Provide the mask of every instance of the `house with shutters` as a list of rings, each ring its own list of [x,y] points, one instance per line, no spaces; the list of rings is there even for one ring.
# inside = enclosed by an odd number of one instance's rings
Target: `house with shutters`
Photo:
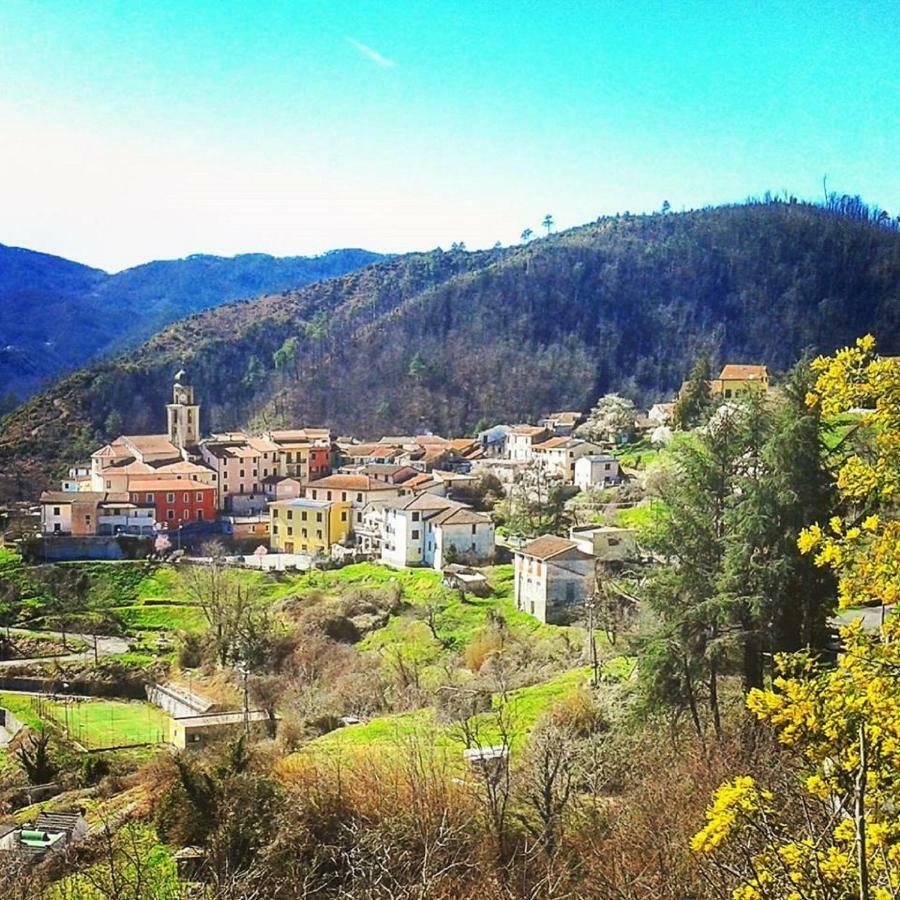
[[[575,470],[577,462],[584,457],[599,453],[601,449],[597,444],[578,438],[558,436],[534,445],[532,449],[533,458],[544,463],[546,473],[551,474],[556,474],[568,483],[575,483]]]
[[[277,552],[292,553],[304,553],[313,556],[329,554],[332,545],[346,542],[350,533],[350,501],[314,499],[299,497],[269,503],[269,529],[270,549]]]
[[[546,534],[519,548],[514,554],[514,591],[516,607],[545,623],[556,624],[567,624],[575,618],[589,593],[595,562],[593,556],[583,551],[575,541]]]
[[[466,505],[435,494],[423,493],[388,501],[377,511],[380,542],[380,558],[383,563],[397,567],[428,566],[439,570],[449,563],[464,561],[471,565],[484,564],[493,560],[495,549],[494,525],[490,517]]]

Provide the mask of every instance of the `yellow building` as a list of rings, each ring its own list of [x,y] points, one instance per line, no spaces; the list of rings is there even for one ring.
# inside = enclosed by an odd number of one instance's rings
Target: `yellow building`
[[[760,365],[726,364],[723,368],[718,379],[714,379],[710,383],[711,392],[715,395],[719,395],[727,399],[737,398],[753,392],[764,393],[768,391],[769,383],[768,367]]]
[[[273,551],[289,553],[328,554],[332,545],[343,542],[350,530],[350,503],[343,501],[331,501],[302,498],[296,498],[269,503],[270,521],[269,526],[270,546]]]

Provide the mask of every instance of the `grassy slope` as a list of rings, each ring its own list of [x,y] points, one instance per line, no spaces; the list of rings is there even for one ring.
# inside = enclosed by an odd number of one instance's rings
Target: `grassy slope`
[[[156,743],[168,739],[170,719],[165,713],[148,703],[105,700],[91,700],[69,704],[67,712],[71,737],[89,747],[110,747],[144,743]],[[64,704],[48,702],[44,704],[45,713],[64,726],[66,719],[66,708]]]

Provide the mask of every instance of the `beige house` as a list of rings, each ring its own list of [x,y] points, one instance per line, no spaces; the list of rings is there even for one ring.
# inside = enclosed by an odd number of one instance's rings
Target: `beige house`
[[[718,378],[710,382],[711,393],[721,396],[725,399],[733,399],[753,393],[764,393],[768,391],[769,383],[769,375],[766,365],[725,364]]]
[[[565,624],[575,619],[578,608],[584,601],[589,590],[594,567],[594,556],[584,552],[574,541],[546,534],[530,542],[514,553],[514,587],[516,607],[546,623]]]
[[[270,475],[278,473],[279,446],[264,438],[249,436],[241,432],[213,436],[200,444],[200,451],[203,461],[215,474],[214,483],[218,490],[218,508],[231,510],[233,506],[238,505],[244,514],[252,511],[263,512],[268,505],[263,481]],[[242,498],[236,505],[232,499],[236,497]]]
[[[620,463],[616,457],[606,454],[595,454],[585,455],[576,461],[574,467],[574,483],[580,490],[584,491],[618,484],[622,479]]]
[[[561,436],[551,438],[533,446],[532,451],[534,459],[542,461],[545,465],[548,474],[556,473],[568,483],[574,483],[577,461],[589,455],[599,453],[601,448],[597,445],[582,439]]]
[[[559,411],[546,416],[539,421],[539,424],[547,429],[557,436],[567,436],[571,435],[576,427],[582,422],[584,418],[583,414],[577,411]]]
[[[512,461],[527,462],[532,460],[534,446],[549,439],[552,435],[546,427],[523,424],[512,427],[506,434],[506,457]]]

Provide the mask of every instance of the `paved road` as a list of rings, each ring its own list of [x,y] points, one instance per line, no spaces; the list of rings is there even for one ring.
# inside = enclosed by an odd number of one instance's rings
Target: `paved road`
[[[87,645],[87,649],[83,651],[59,656],[31,658],[16,658],[5,660],[0,660],[0,668],[51,662],[65,662],[76,661],[94,658],[94,635],[66,632],[66,639],[80,640]],[[124,638],[120,637],[97,635],[97,657],[103,657],[128,652],[128,641]],[[61,641],[63,636],[62,632],[50,631],[42,631],[39,633]],[[12,628],[11,633],[38,633],[33,630]]]
[[[831,623],[838,626],[844,626],[858,619],[862,620],[864,629],[869,630],[873,630],[881,626],[882,620],[882,607],[876,606],[846,611],[832,618]],[[891,615],[893,611],[889,608],[885,610],[885,616]]]

